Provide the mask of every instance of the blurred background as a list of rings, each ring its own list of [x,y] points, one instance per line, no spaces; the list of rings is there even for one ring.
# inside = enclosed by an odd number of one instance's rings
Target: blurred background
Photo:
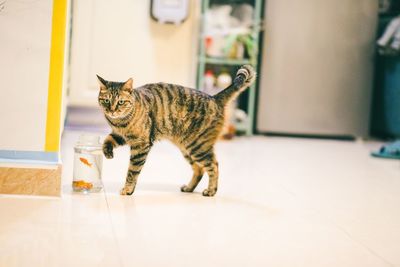
[[[400,0],[46,0],[0,0],[0,90],[2,98],[0,109],[0,266],[256,266],[319,267],[400,266],[400,97]],[[258,71],[257,81],[230,106],[229,125],[215,147],[220,173],[218,192],[214,198],[204,198],[201,193],[209,184],[206,174],[192,195],[179,190],[192,176],[192,170],[177,147],[166,141],[158,142],[151,150],[132,196],[120,196],[119,192],[124,184],[130,157],[130,147],[124,146],[115,150],[114,159],[103,159],[99,141],[111,131],[97,103],[99,87],[96,74],[110,81],[125,81],[132,76],[135,88],[147,83],[166,82],[191,87],[213,95],[229,85],[242,64],[252,64]],[[96,180],[98,192],[77,193],[73,191],[73,180],[90,186]],[[80,158],[79,139],[95,147],[96,157]],[[82,163],[91,168],[94,161],[97,167],[95,179],[73,172]],[[90,132],[95,139],[79,137]]]
[[[398,1],[327,1],[320,3],[313,1],[265,1],[261,0],[225,1],[221,0],[197,1],[119,1],[111,5],[106,1],[71,1],[71,34],[69,68],[67,125],[73,127],[101,126],[105,122],[99,114],[97,121],[89,116],[80,116],[81,112],[96,114],[98,86],[95,76],[96,72],[110,80],[123,81],[132,76],[136,86],[159,81],[175,83],[199,89],[214,94],[226,87],[231,81],[240,65],[251,64],[257,68],[259,74],[256,84],[240,97],[233,108],[237,111],[231,114],[231,131],[240,134],[265,134],[344,138],[370,137],[393,138],[400,135],[398,48],[392,42],[396,37],[395,30],[383,46],[389,50],[379,50],[376,40],[382,36],[389,23],[396,18],[400,10]]]

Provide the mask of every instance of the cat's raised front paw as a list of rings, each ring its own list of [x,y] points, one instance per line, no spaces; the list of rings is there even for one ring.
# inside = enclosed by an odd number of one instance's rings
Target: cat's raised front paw
[[[112,144],[107,142],[103,144],[103,150],[104,156],[108,159],[112,159],[113,157],[113,148]]]
[[[216,189],[211,189],[211,190],[209,189],[205,189],[202,193],[202,195],[207,197],[211,197],[215,195],[217,191]]]
[[[192,188],[190,188],[186,185],[184,185],[180,187],[182,193],[183,192],[192,192],[195,190]]]
[[[125,186],[121,189],[120,194],[121,195],[132,195],[134,191],[134,187],[132,186]]]

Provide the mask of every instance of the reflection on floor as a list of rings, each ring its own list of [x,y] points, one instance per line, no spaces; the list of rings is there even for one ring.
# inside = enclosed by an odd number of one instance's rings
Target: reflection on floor
[[[194,266],[318,266],[363,266],[400,266],[400,165],[398,161],[371,158],[368,152],[379,147],[380,143],[371,143],[268,137],[243,137],[219,143],[216,150],[220,164],[220,183],[218,195],[213,198],[202,197],[200,193],[207,185],[204,178],[194,194],[181,193],[178,188],[189,180],[192,171],[176,148],[166,141],[156,144],[140,177],[135,194],[130,197],[122,197],[117,193],[123,184],[130,152],[127,148],[117,149],[114,160],[106,160],[104,164],[104,191],[96,194],[82,195],[71,193],[73,146],[80,134],[76,131],[65,131],[63,138],[63,195],[62,199],[0,196],[0,266]]]

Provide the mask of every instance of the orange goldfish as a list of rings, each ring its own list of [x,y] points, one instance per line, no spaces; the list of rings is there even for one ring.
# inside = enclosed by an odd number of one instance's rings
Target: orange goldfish
[[[93,187],[93,184],[88,182],[82,181],[84,180],[81,180],[77,181],[73,181],[73,186],[75,189],[82,190],[84,189],[89,190]]]
[[[87,159],[80,157],[82,158],[79,158],[82,163],[90,167],[92,167],[92,164],[90,163],[89,162]]]

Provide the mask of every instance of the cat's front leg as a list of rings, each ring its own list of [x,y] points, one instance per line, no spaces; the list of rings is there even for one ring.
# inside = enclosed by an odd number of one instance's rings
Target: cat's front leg
[[[131,146],[130,163],[127,174],[125,186],[122,189],[120,193],[122,195],[132,195],[135,189],[138,177],[146,160],[148,154],[151,148],[151,144],[147,143],[139,143]]]
[[[105,138],[103,145],[103,152],[106,158],[108,159],[112,159],[113,157],[113,149],[126,143],[124,138],[118,134],[112,133]]]

